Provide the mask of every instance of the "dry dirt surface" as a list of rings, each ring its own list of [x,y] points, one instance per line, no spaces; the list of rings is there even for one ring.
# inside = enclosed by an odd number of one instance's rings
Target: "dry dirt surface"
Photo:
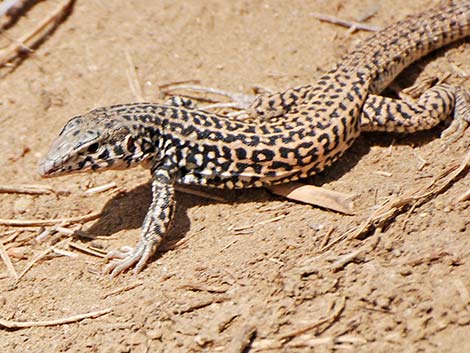
[[[357,42],[369,35],[313,19],[312,11],[362,21],[380,27],[438,3],[432,0],[202,1],[149,0],[77,1],[67,19],[28,57],[15,68],[3,68],[0,83],[0,185],[42,184],[55,189],[54,193],[36,195],[0,193],[0,219],[18,220],[62,219],[100,212],[99,218],[83,223],[81,229],[95,238],[68,236],[49,226],[0,226],[0,240],[18,275],[27,270],[16,282],[4,262],[0,263],[0,318],[9,322],[28,322],[24,328],[0,328],[0,352],[331,352],[470,352],[470,201],[461,198],[470,188],[469,172],[465,170],[443,190],[391,217],[380,229],[355,239],[346,233],[359,225],[387,200],[426,186],[446,169],[461,162],[470,139],[470,130],[461,140],[445,149],[439,137],[442,127],[410,136],[372,133],[362,135],[347,154],[331,168],[308,182],[341,192],[356,194],[355,215],[345,215],[286,200],[262,189],[231,192],[206,191],[224,200],[218,201],[178,192],[175,224],[155,257],[137,277],[128,272],[113,279],[100,275],[105,261],[79,248],[107,251],[136,243],[141,223],[150,202],[149,173],[144,169],[68,176],[42,181],[36,171],[38,162],[67,119],[95,107],[135,101],[138,91],[129,83],[137,81],[146,100],[160,102],[163,98],[161,86],[170,82],[191,80],[222,89],[250,93],[257,84],[275,91],[314,81]],[[432,76],[442,77],[450,72],[449,82],[469,88],[470,42],[466,39],[441,50],[413,65],[397,82],[402,87]],[[46,0],[32,7],[1,39],[4,47],[11,43],[5,38],[19,38],[58,6],[58,1]],[[90,195],[87,189],[114,182],[118,187]],[[30,323],[50,321],[53,325],[36,327]],[[77,224],[61,224],[68,230],[77,229]]]

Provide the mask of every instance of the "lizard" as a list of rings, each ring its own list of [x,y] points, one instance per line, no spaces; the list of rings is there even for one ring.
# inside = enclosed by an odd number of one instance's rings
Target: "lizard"
[[[343,155],[363,131],[382,131],[408,133],[432,128],[441,122],[451,120],[450,126],[442,133],[445,138],[457,138],[463,134],[470,120],[470,102],[467,92],[462,88],[440,83],[429,88],[416,100],[393,99],[379,95],[404,68],[433,50],[470,35],[470,1],[453,0],[399,21],[374,34],[354,48],[314,83],[271,94],[262,95],[255,99],[247,110],[249,119],[242,120],[196,108],[190,100],[174,97],[167,103],[131,103],[98,108],[74,117],[67,122],[38,166],[42,178],[84,172],[131,168],[140,165],[150,169],[152,180],[152,200],[142,225],[140,239],[136,247],[121,254],[107,265],[105,271],[112,276],[133,268],[134,273],[140,272],[154,254],[171,225],[175,209],[174,188],[176,183],[219,188],[235,189],[266,186],[293,181],[311,176],[324,170]]]

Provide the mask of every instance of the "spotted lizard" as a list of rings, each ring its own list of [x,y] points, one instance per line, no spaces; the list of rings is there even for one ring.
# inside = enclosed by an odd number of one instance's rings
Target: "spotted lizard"
[[[447,1],[437,7],[401,20],[374,34],[347,54],[315,83],[285,90],[279,93],[257,97],[246,111],[250,119],[242,120],[198,109],[188,100],[174,97],[170,103],[131,103],[98,108],[68,121],[38,167],[40,175],[46,177],[89,171],[130,168],[139,165],[149,168],[152,176],[152,201],[144,220],[138,245],[119,259],[113,259],[105,270],[113,276],[131,268],[137,273],[142,270],[154,253],[169,229],[175,209],[174,188],[176,183],[228,189],[258,187],[289,182],[314,175],[332,164],[353,144],[362,131],[384,131],[410,133],[431,128],[445,120],[451,120],[450,127],[444,131],[445,137],[462,135],[470,120],[468,95],[464,89],[440,83],[428,89],[416,100],[396,100],[378,95],[405,67],[431,51],[470,35],[470,1]]]

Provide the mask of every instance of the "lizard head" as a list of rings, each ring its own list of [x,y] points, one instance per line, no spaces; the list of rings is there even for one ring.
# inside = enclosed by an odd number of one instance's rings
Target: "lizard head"
[[[138,124],[132,123],[133,117],[121,114],[118,105],[110,109],[98,108],[83,115],[74,117],[66,123],[56,140],[52,144],[47,154],[39,163],[39,174],[43,177],[48,177],[92,170],[122,169],[134,166],[149,158],[155,148],[148,137],[143,136],[142,128],[138,128]]]

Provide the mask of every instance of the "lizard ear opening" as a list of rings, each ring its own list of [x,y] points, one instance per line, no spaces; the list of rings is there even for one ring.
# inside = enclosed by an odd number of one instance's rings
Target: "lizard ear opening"
[[[94,143],[89,146],[88,145],[87,151],[90,153],[96,153],[98,151],[99,147],[99,143]]]
[[[126,146],[128,151],[132,153],[134,152],[136,147],[135,146],[135,142],[133,137],[131,136],[129,136],[127,140],[127,142]]]

